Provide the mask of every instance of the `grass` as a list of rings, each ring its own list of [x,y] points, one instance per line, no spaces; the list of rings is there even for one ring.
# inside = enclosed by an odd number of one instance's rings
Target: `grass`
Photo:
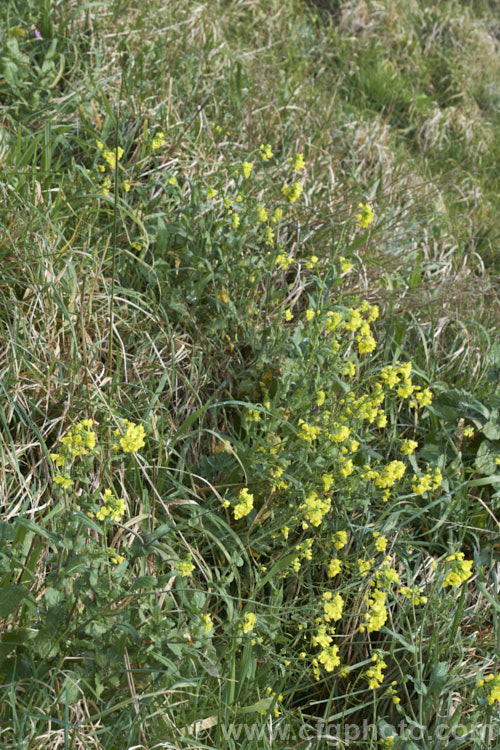
[[[493,2],[348,2],[111,2],[93,3],[8,1],[0,30],[0,247],[1,520],[0,531],[0,746],[9,748],[197,748],[330,747],[329,734],[364,748],[393,747],[400,750],[491,747],[498,735],[498,533],[499,383],[497,223],[499,112],[498,26]],[[356,218],[361,203],[373,206],[376,221],[364,227]],[[127,446],[127,418],[146,432]],[[293,204],[281,188],[297,182],[304,188]],[[305,165],[294,170],[295,157],[303,152]],[[430,387],[432,400],[414,401]],[[262,159],[266,143],[274,156]]]

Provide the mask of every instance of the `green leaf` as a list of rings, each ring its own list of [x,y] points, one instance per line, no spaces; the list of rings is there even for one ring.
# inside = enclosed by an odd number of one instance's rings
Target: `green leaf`
[[[14,585],[9,585],[0,592],[0,618],[4,618],[14,612],[17,607],[23,599],[29,596],[29,591],[22,586]]]

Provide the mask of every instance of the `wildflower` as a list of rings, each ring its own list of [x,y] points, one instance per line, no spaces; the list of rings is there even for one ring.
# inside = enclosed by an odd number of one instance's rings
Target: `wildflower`
[[[324,499],[319,497],[316,492],[312,491],[307,497],[304,502],[300,507],[304,512],[304,516],[312,525],[316,527],[320,525],[325,514],[330,510],[331,504],[330,499]]]
[[[339,259],[340,264],[342,273],[346,273],[348,272],[353,268],[353,264],[348,260],[344,257],[342,255]]]
[[[314,309],[310,308],[308,308],[306,312],[306,319],[309,323],[314,318],[316,313]]]
[[[322,477],[323,486],[323,490],[326,494],[328,492],[333,484],[333,482],[334,478],[332,474],[323,474]]]
[[[287,322],[291,322],[289,321],[293,320],[293,315],[290,310],[291,309],[286,309],[284,315],[286,323]]]
[[[152,151],[157,150],[164,146],[166,142],[164,133],[161,130],[154,135],[152,140],[151,143]]]
[[[244,622],[242,627],[243,629],[243,633],[246,634],[252,631],[256,625],[257,619],[256,615],[251,612],[244,614]]]
[[[295,203],[298,199],[302,193],[303,189],[303,183],[297,182],[290,186],[285,184],[282,188],[282,192],[288,199],[291,204]]]
[[[212,187],[208,187],[206,191],[206,198],[209,200],[213,198],[217,194],[217,190],[216,189]]]
[[[299,426],[301,430],[300,435],[301,438],[308,442],[313,442],[317,437],[321,431],[321,428],[309,425],[302,420],[299,420]]]
[[[358,342],[358,349],[359,353],[369,353],[373,352],[376,348],[376,341],[373,336],[369,335],[370,336],[360,336],[357,338]]]
[[[340,664],[340,659],[338,656],[338,648],[335,644],[327,647],[322,650],[318,656],[318,660],[322,663],[327,671],[331,671]]]
[[[242,165],[242,172],[245,179],[249,178],[254,165],[253,163],[244,161]]]
[[[213,622],[210,614],[208,613],[203,613],[200,618],[203,624],[204,632],[209,633],[213,628]]]
[[[398,387],[397,395],[402,398],[406,398],[410,396],[414,391],[414,387],[410,380],[406,380]]]
[[[356,215],[358,226],[362,228],[366,228],[371,225],[374,219],[374,215],[373,210],[370,205],[366,203],[367,204],[358,204],[358,208],[361,212]]]
[[[258,205],[257,210],[258,218],[261,223],[268,221],[268,215],[266,210],[264,206],[260,205]]]
[[[234,518],[237,520],[244,517],[250,513],[253,508],[254,497],[248,490],[247,488],[243,488],[239,494],[239,502],[234,506],[233,510]]]
[[[374,589],[372,596],[368,601],[368,604],[370,608],[369,612],[365,614],[366,623],[360,626],[360,632],[364,632],[366,628],[370,632],[379,631],[385,623],[387,619],[387,612],[385,604],[387,594],[379,589]]]
[[[192,573],[195,568],[194,564],[192,563],[192,559],[189,555],[185,560],[177,562],[176,566],[176,572],[179,576],[184,577],[188,577]]]
[[[226,287],[222,287],[217,293],[217,300],[220,302],[224,304],[228,304],[229,302],[229,296],[228,291]]]
[[[261,156],[263,161],[267,161],[273,157],[273,154],[272,149],[270,144],[266,144],[268,145],[262,145],[260,146]]]
[[[299,171],[304,168],[305,164],[304,158],[304,154],[302,153],[297,153],[294,159],[293,168],[295,171]]]
[[[126,453],[131,453],[139,451],[143,447],[145,446],[144,436],[145,437],[144,427],[141,425],[137,425],[125,419],[123,421],[126,428],[125,434],[120,438],[119,443],[122,449]]]
[[[332,578],[339,574],[341,570],[342,562],[337,558],[332,558],[329,563],[328,568],[328,577]]]
[[[62,489],[64,489],[68,488],[73,485],[74,485],[74,482],[73,482],[68,474],[63,474],[65,475],[57,475],[54,479],[54,483],[61,485]]]
[[[96,435],[92,428],[92,420],[88,419],[79,422],[72,426],[61,440],[64,447],[62,452],[72,457],[82,457],[93,451],[96,445]],[[62,465],[60,462],[60,455],[56,461],[56,465]]]
[[[111,563],[117,565],[122,563],[125,559],[123,556],[116,554],[110,558]]]
[[[240,219],[239,215],[235,212],[232,212],[232,217],[231,224],[232,228],[237,228],[240,224]]]
[[[342,315],[338,312],[328,311],[326,315],[326,319],[327,331],[330,333],[334,331],[338,327],[342,321]]]
[[[366,675],[369,679],[369,688],[374,689],[379,688],[384,679],[383,670],[388,666],[378,654],[374,654],[372,661],[374,662],[374,666],[367,670]]]
[[[443,583],[443,587],[452,586],[457,586],[469,579],[472,575],[471,569],[474,561],[464,559],[464,553],[459,552],[448,556],[446,562],[453,562],[452,570],[447,574]]]
[[[103,493],[103,504],[96,514],[96,518],[101,521],[104,521],[108,516],[111,521],[119,522],[126,510],[126,504],[123,498],[116,498],[110,489],[105,489]]]
[[[121,160],[124,152],[122,148],[120,147],[112,151],[108,149],[104,148],[102,151],[102,155],[103,159],[107,162],[111,170],[114,170],[116,166],[116,162]]]
[[[474,429],[473,427],[469,425],[470,426],[466,426],[463,431],[464,436],[468,437],[472,437],[474,434]]]
[[[373,535],[375,538],[375,549],[380,552],[382,552],[386,549],[388,542],[387,538],[383,537],[384,536],[379,536],[377,532],[376,531]]]
[[[129,192],[131,188],[131,184],[129,180],[127,179],[125,179],[123,183],[123,185],[125,192]]]
[[[406,468],[404,464],[400,461],[393,461],[385,466],[383,470],[375,480],[375,485],[382,488],[387,488],[393,486],[397,481],[401,479],[405,472]]]
[[[306,268],[310,270],[314,268],[314,266],[318,263],[319,259],[317,255],[312,255],[309,260],[306,261]]]
[[[412,455],[418,446],[418,442],[408,439],[403,441],[401,448],[401,452],[405,455]]]
[[[283,253],[279,253],[276,258],[276,264],[278,265],[285,270],[289,267],[292,262],[292,258],[290,256],[286,255]]]
[[[340,550],[347,545],[347,532],[344,530],[340,530],[333,536],[333,540],[335,549]]]
[[[325,393],[323,390],[319,390],[316,395],[316,402],[317,406],[321,406],[324,404],[325,398]]]
[[[341,618],[344,605],[344,601],[341,595],[337,594],[332,598],[332,592],[326,592],[323,594],[324,600],[324,619],[328,622],[332,620],[339,621]]]

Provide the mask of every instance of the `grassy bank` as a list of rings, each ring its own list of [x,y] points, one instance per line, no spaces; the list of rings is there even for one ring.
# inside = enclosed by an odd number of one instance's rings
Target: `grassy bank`
[[[500,692],[497,568],[499,451],[498,253],[496,249],[499,139],[498,28],[493,4],[449,2],[276,2],[76,3],[5,3],[0,58],[1,259],[0,301],[1,473],[0,619],[0,746],[7,748],[329,748],[332,734],[363,748],[484,748],[497,741]]]

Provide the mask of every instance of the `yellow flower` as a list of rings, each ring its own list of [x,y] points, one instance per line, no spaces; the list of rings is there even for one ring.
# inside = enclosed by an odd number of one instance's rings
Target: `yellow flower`
[[[323,390],[319,390],[316,395],[316,403],[318,406],[322,406],[324,404],[325,400],[325,393]]]
[[[342,272],[345,273],[349,272],[353,267],[353,264],[348,260],[344,257],[342,255],[339,259],[340,264]]]
[[[243,488],[239,494],[239,502],[234,506],[233,510],[234,518],[237,520],[249,514],[253,508],[254,497],[248,490],[247,488]]]
[[[213,629],[213,622],[210,614],[209,613],[205,613],[201,615],[201,618],[205,632],[208,633]]]
[[[183,561],[179,561],[176,565],[176,571],[179,576],[183,577],[187,577],[194,571],[195,567],[190,556],[189,556]]]
[[[297,153],[295,156],[294,161],[293,168],[295,171],[299,171],[304,168],[305,164],[304,159],[304,154],[302,153]]]
[[[243,629],[243,633],[246,634],[252,631],[256,625],[257,619],[256,615],[251,612],[244,614],[244,622],[242,627]]]
[[[267,161],[273,157],[273,154],[272,149],[270,144],[266,144],[268,145],[262,145],[260,146],[261,156],[263,161]]]
[[[258,218],[261,223],[268,221],[268,215],[266,210],[264,206],[260,205],[259,204],[257,208]]]
[[[66,475],[57,475],[54,479],[54,483],[59,484],[64,489],[68,488],[74,484],[69,475],[65,474]]]
[[[231,224],[232,228],[237,228],[240,224],[240,219],[239,215],[235,212],[232,213],[232,217]]]
[[[286,308],[284,316],[286,322],[291,322],[289,321],[293,320],[293,316],[290,310]]]
[[[125,192],[129,192],[131,188],[131,184],[129,180],[127,179],[125,179],[123,183],[123,185]]]
[[[341,530],[335,533],[333,538],[334,544],[335,549],[339,550],[346,546],[347,542],[347,533],[345,530]]]
[[[327,671],[331,671],[340,664],[340,659],[338,656],[338,646],[334,644],[327,647],[322,650],[318,656],[318,660],[322,663]]]
[[[358,208],[361,212],[356,215],[358,225],[362,228],[366,228],[371,225],[374,219],[374,215],[373,210],[370,205],[366,203],[367,204],[358,204]]]
[[[474,429],[473,427],[469,425],[470,426],[465,427],[463,431],[464,436],[468,437],[472,437],[474,434]]]
[[[212,199],[217,194],[217,190],[216,189],[212,187],[208,187],[206,191],[206,196],[208,200]]]
[[[141,425],[137,425],[127,420],[123,420],[126,427],[126,433],[120,438],[119,443],[122,449],[126,453],[131,453],[139,451],[143,447],[145,446],[144,436],[145,437],[144,427]]]
[[[328,570],[328,577],[332,578],[339,574],[341,570],[342,562],[337,558],[332,558],[329,563]]]
[[[405,455],[412,455],[418,446],[418,442],[408,439],[403,441],[401,448],[401,452]]]
[[[222,287],[217,293],[217,300],[222,303],[224,304],[228,304],[229,302],[229,296],[228,291],[226,287]]]
[[[292,258],[289,256],[283,253],[279,253],[276,258],[276,264],[278,265],[285,270],[289,267],[292,262]]]
[[[157,150],[164,146],[166,142],[165,138],[164,133],[160,131],[154,135],[152,140],[151,143],[152,150]]]
[[[312,308],[308,308],[306,312],[306,320],[309,321],[313,320],[313,317],[314,319],[316,313],[315,312]]]
[[[245,179],[249,178],[250,175],[254,165],[253,163],[244,161],[242,165],[242,172]]]
[[[297,182],[290,186],[285,184],[282,188],[282,192],[288,199],[291,204],[295,203],[298,199],[302,193],[303,189],[303,183]]]

